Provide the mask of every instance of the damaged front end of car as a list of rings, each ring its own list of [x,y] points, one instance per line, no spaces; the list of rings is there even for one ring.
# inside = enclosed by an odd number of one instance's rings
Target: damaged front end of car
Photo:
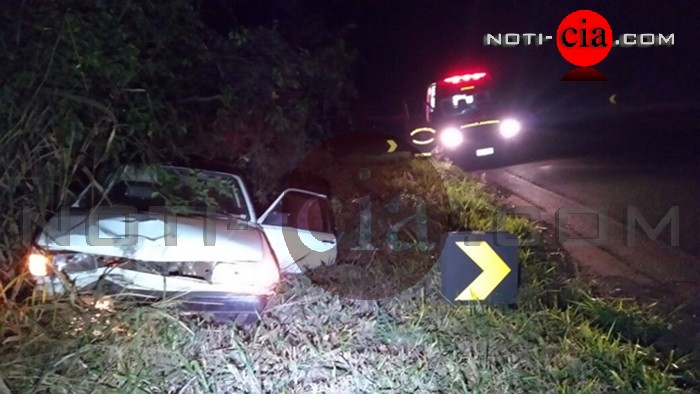
[[[213,262],[205,261],[147,261],[118,256],[108,256],[68,251],[49,251],[35,247],[27,257],[28,269],[34,279],[36,296],[43,299],[73,292],[81,296],[89,296],[97,300],[105,297],[122,302],[149,303],[170,300],[182,314],[210,314],[217,319],[255,321],[264,309],[279,280],[279,270],[273,252],[267,246],[260,261]]]

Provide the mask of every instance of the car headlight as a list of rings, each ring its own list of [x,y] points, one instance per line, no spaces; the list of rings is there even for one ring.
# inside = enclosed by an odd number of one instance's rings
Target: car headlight
[[[248,292],[256,294],[269,294],[280,280],[280,273],[278,263],[276,257],[266,238],[263,242],[262,261],[255,261],[232,263],[222,262],[218,263],[214,266],[211,278],[212,283],[223,285],[239,290],[244,289]]]
[[[47,255],[40,252],[31,252],[27,258],[28,264],[28,268],[30,272],[33,276],[48,276],[49,265],[51,264],[51,258]]]
[[[440,136],[440,140],[441,144],[447,148],[453,149],[457,147],[463,143],[464,138],[462,133],[459,129],[455,128],[447,128],[441,132]]]
[[[500,123],[499,130],[501,134],[504,138],[508,139],[513,137],[519,133],[521,129],[521,124],[517,120],[511,119],[506,119]]]
[[[67,273],[71,273],[94,270],[99,266],[97,260],[94,255],[83,253],[73,253],[69,252],[65,253],[60,252],[51,254],[41,251],[34,250],[29,255],[27,259],[28,268],[31,274],[35,276],[46,276],[50,275],[50,268]]]

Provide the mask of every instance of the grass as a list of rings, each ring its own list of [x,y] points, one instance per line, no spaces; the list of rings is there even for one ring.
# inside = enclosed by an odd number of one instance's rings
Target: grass
[[[657,331],[666,329],[665,322],[632,301],[598,299],[539,245],[520,248],[523,281],[517,308],[492,308],[479,305],[451,306],[439,294],[439,272],[435,266],[419,283],[396,295],[379,300],[351,300],[318,286],[305,276],[286,278],[258,326],[246,327],[214,325],[198,319],[180,319],[164,304],[107,311],[69,301],[42,303],[4,301],[0,308],[0,355],[0,394],[5,384],[13,392],[168,392],[199,393],[240,392],[559,392],[664,392],[688,390],[679,385],[687,360],[661,355],[648,345]],[[453,228],[489,230],[499,212],[490,194],[474,179],[452,174],[438,163],[450,202],[450,224]],[[500,221],[502,228],[522,236],[534,227],[524,219],[509,216]]]
[[[550,308],[529,310],[453,307],[443,301],[437,291],[439,282],[434,271],[422,284],[395,297],[380,301],[352,301],[327,292],[303,277],[287,280],[259,326],[251,329],[209,325],[199,320],[178,321],[156,306],[107,313],[75,309],[60,304],[61,314],[46,325],[33,325],[29,316],[21,338],[4,343],[0,372],[5,383],[16,392],[82,392],[105,391],[132,392],[439,392],[470,391],[493,392],[516,391],[665,391],[673,388],[674,369],[650,358],[649,350],[624,341],[611,332],[597,328],[582,310]]]

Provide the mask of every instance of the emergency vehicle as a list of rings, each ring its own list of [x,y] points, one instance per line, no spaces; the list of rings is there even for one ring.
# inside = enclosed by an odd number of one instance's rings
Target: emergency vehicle
[[[522,116],[516,113],[498,88],[491,75],[485,71],[474,72],[451,75],[428,85],[424,105],[424,113],[420,117],[421,123],[412,122],[409,127],[408,141],[425,156],[440,153],[455,161],[459,161],[494,156],[505,157],[512,153],[512,146],[520,141],[524,126]]]

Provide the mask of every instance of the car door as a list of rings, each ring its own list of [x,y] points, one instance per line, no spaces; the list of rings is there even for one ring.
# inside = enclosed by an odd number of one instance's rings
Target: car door
[[[277,257],[282,272],[289,273],[301,273],[320,266],[334,264],[337,256],[336,239],[331,206],[326,196],[316,193],[300,189],[291,188],[284,191],[258,220],[262,227]]]

